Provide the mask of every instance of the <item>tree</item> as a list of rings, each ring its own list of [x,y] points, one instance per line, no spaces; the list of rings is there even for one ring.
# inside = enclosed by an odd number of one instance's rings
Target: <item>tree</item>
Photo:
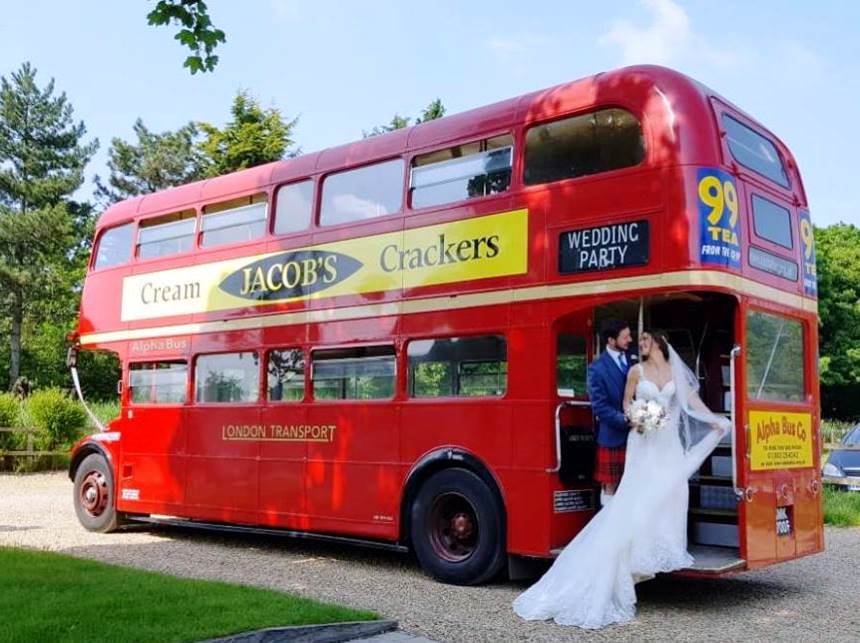
[[[439,98],[437,98],[430,102],[427,107],[423,109],[420,117],[416,118],[416,124],[418,124],[443,117],[446,113],[446,109]]]
[[[55,97],[53,79],[41,90],[36,83],[36,70],[27,62],[9,78],[0,77],[0,215],[0,293],[10,321],[10,355],[9,370],[10,384],[14,383],[20,373],[21,337],[25,314],[40,299],[50,298],[53,286],[63,277],[63,266],[75,248],[73,221],[67,201],[68,197],[82,184],[84,167],[97,149],[98,141],[82,142],[87,129],[82,122],[74,123],[73,110],[64,93]]]
[[[199,147],[203,160],[203,171],[206,176],[215,176],[282,159],[286,155],[294,156],[299,151],[295,149],[292,131],[299,119],[286,121],[278,108],[262,109],[257,101],[247,91],[241,91],[236,95],[231,109],[232,119],[221,129],[203,121],[198,124],[205,137]]]
[[[187,57],[182,65],[192,73],[213,71],[220,58],[212,53],[219,43],[226,43],[225,33],[212,25],[207,6],[203,0],[159,0],[154,9],[147,14],[148,23],[155,26],[176,25],[181,27],[174,38],[191,50],[192,54]]]
[[[362,131],[363,138],[367,138],[407,127],[412,119],[408,117],[403,117],[396,113],[388,124],[374,127],[371,131]],[[442,117],[446,114],[446,109],[439,98],[437,98],[429,103],[422,111],[421,115],[415,119],[415,125]]]
[[[151,132],[139,118],[134,125],[134,132],[137,138],[137,143],[130,143],[118,138],[113,138],[108,153],[108,166],[110,173],[107,184],[102,183],[100,177],[95,177],[97,198],[105,205],[136,196],[187,183],[203,177],[203,157],[198,147],[199,131],[195,124],[189,123],[176,130],[159,133]]]
[[[824,228],[815,228],[819,301],[820,335],[820,377],[823,385],[860,383],[860,228],[850,224],[840,223]]]

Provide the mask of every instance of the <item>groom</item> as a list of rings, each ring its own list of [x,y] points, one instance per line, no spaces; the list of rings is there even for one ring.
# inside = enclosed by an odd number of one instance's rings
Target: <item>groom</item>
[[[607,505],[614,494],[623,474],[629,425],[622,409],[623,399],[629,365],[629,361],[626,352],[632,340],[631,330],[627,323],[619,320],[609,320],[604,327],[601,335],[606,349],[589,367],[589,392],[594,416],[598,423],[597,436],[597,459],[594,478],[601,483],[601,506]]]

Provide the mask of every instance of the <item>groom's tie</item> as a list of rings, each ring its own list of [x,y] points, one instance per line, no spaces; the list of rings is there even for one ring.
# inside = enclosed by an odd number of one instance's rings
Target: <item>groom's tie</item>
[[[621,372],[625,372],[626,368],[626,364],[625,362],[623,353],[619,353],[618,356],[618,362]]]

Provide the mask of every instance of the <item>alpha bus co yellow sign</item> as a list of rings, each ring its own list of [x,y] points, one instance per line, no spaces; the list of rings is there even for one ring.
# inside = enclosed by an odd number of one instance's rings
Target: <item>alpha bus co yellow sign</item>
[[[528,265],[528,211],[523,209],[463,220],[297,249],[237,258],[126,277],[122,283],[121,321],[132,321],[248,307],[259,307],[278,303],[341,295],[368,293],[526,273]]]
[[[812,419],[809,413],[774,411],[760,411],[750,410],[749,415],[749,431],[751,467],[752,471],[793,468],[813,467],[813,444]]]

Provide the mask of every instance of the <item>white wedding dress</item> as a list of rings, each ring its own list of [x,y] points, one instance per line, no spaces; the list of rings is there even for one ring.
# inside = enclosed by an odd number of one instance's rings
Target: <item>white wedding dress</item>
[[[682,441],[684,430],[679,420],[690,404],[680,405],[676,389],[688,390],[687,378],[679,385],[679,374],[662,387],[645,378],[641,369],[635,395],[637,399],[658,400],[668,411],[668,422],[662,429],[643,434],[631,430],[628,437],[624,473],[614,497],[566,547],[543,577],[514,601],[514,611],[525,620],[553,620],[560,624],[595,629],[632,620],[635,615],[635,583],[660,573],[686,568],[694,562],[687,549],[688,480],[718,443],[722,434],[714,430],[707,430],[700,441],[685,450]],[[704,411],[686,411],[699,418],[725,425],[725,420]],[[673,350],[672,358],[681,362]]]

